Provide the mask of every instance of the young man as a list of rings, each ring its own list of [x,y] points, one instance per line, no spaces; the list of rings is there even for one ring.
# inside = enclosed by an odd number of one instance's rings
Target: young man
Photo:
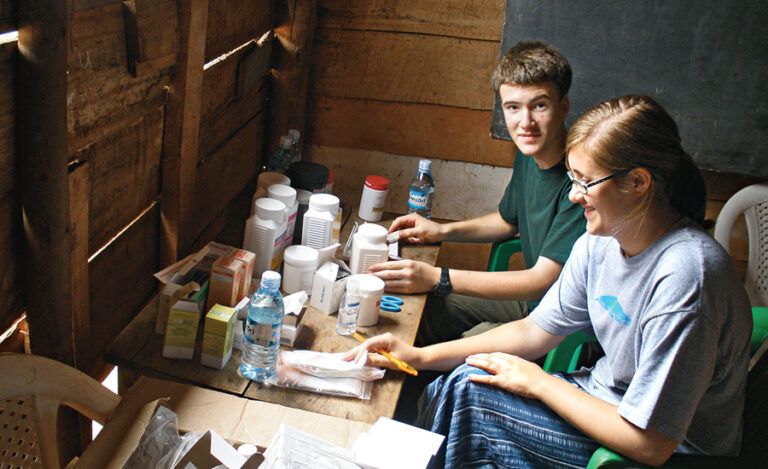
[[[569,106],[568,95],[572,73],[566,58],[551,46],[540,42],[521,42],[510,49],[499,62],[492,76],[493,90],[499,93],[508,131],[518,150],[514,164],[513,176],[496,212],[470,220],[440,224],[414,214],[396,218],[388,231],[399,233],[399,239],[414,243],[434,243],[444,241],[477,242],[494,242],[520,235],[526,267],[523,271],[497,272],[478,272],[434,267],[422,262],[407,260],[381,263],[372,267],[370,271],[384,280],[388,291],[411,293],[432,291],[419,332],[416,345],[427,345],[481,332],[492,326],[524,318],[558,277],[575,241],[585,231],[585,220],[582,209],[568,200],[571,184],[564,165],[565,121]]]

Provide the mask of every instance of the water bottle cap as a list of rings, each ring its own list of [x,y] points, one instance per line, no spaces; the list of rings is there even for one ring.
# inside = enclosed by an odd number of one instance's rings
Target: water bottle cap
[[[291,148],[293,142],[292,141],[291,137],[287,136],[282,136],[280,139],[280,148],[287,150]]]
[[[268,220],[280,221],[285,216],[286,205],[282,202],[278,200],[270,198],[261,198],[256,200],[255,205],[257,217]]]
[[[323,210],[328,211],[334,213],[338,210],[339,206],[339,198],[330,194],[315,194],[310,197],[309,204],[309,208],[317,210]]]
[[[279,288],[281,280],[281,276],[278,272],[272,271],[265,271],[262,275],[260,283],[262,287],[273,289]]]
[[[371,243],[376,244],[385,243],[387,235],[387,229],[379,225],[372,223],[364,223],[358,228],[357,233],[358,235],[364,238]]]
[[[423,159],[422,158],[419,162],[419,171],[431,171],[431,160]]]
[[[388,190],[389,180],[386,178],[381,176],[375,175],[367,175],[365,181],[365,186],[375,190]]]
[[[296,197],[297,193],[295,189],[289,186],[278,184],[269,186],[267,191],[268,197],[282,202],[288,207],[292,207],[296,201]]]

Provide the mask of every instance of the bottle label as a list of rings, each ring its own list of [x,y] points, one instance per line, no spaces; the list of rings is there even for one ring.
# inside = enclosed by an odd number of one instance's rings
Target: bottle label
[[[414,210],[427,210],[429,207],[430,191],[422,191],[411,189],[409,191],[408,208]]]
[[[259,346],[270,347],[277,345],[280,341],[280,324],[266,324],[254,323],[248,320],[245,333],[250,342]]]

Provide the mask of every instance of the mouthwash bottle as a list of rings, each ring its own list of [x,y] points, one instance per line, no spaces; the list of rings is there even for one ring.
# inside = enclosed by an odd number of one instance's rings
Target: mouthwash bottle
[[[426,218],[431,219],[432,213],[432,206],[435,187],[433,177],[431,171],[431,160],[423,159],[419,161],[419,169],[410,182],[408,204],[408,213],[416,213]]]

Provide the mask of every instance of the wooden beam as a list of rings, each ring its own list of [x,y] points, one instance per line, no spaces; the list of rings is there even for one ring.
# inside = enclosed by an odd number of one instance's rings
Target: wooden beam
[[[170,264],[189,251],[192,241],[190,233],[193,221],[193,199],[198,153],[207,19],[209,0],[184,0],[179,2],[179,31],[180,35],[179,52],[173,83],[170,87],[166,118],[163,148],[164,153],[161,216],[162,224],[160,265]]]
[[[21,175],[24,233],[26,247],[25,258],[26,299],[32,352],[75,366],[70,278],[71,272],[71,241],[67,171],[67,76],[68,2],[59,0],[28,0],[19,11],[19,55],[17,89],[18,115],[18,153],[22,168]]]
[[[84,351],[89,348],[91,337],[91,327],[89,303],[89,269],[88,265],[89,251],[89,219],[91,188],[89,163],[85,162],[79,165],[73,164],[68,178],[70,219],[70,229],[72,234],[71,269],[70,285],[72,298],[72,311],[73,335],[76,363],[83,369],[90,369],[90,364],[86,363],[86,356]]]
[[[280,136],[286,134],[289,129],[299,129],[304,142],[305,117],[308,77],[312,45],[314,38],[317,4],[317,0],[279,0],[277,4],[275,33],[278,40],[274,46],[273,86],[271,104],[271,114],[268,120],[266,147],[268,154],[277,148]]]

